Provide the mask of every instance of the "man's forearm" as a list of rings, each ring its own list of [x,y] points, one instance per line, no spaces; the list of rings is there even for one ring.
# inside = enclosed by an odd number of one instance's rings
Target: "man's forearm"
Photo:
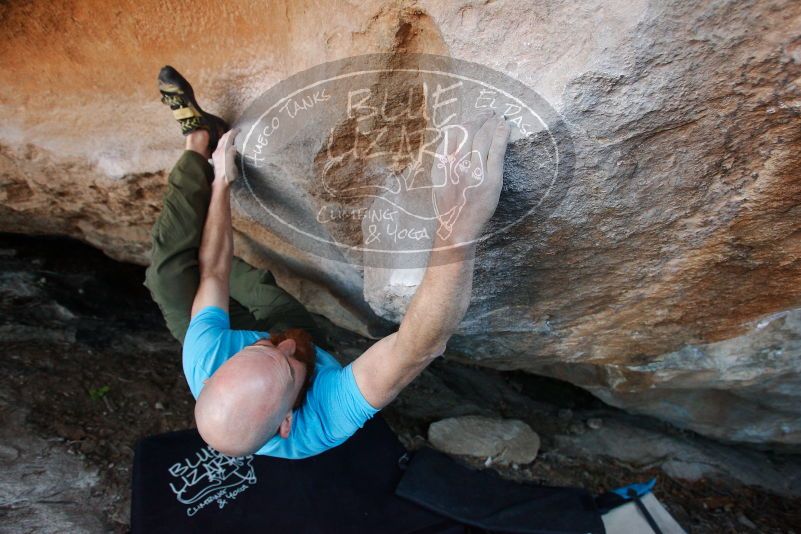
[[[233,251],[233,243],[229,187],[226,183],[215,183],[212,187],[212,193],[206,220],[204,226],[199,253],[199,265],[201,277],[213,276],[223,280],[227,281],[230,273]]]
[[[212,156],[214,167],[214,180],[211,186],[212,191],[198,254],[200,279],[191,310],[192,317],[207,307],[212,306],[228,311],[229,301],[229,282],[233,253],[233,234],[232,229],[229,185],[236,177],[229,164],[235,156],[233,141],[239,130],[231,130],[222,136]]]
[[[438,157],[432,168],[432,184],[441,184],[433,188],[434,207],[445,216],[437,221],[449,230],[448,239],[440,239],[441,234],[437,231],[428,267],[398,331],[376,342],[351,365],[356,382],[365,399],[375,408],[383,408],[430,363],[444,352],[446,344],[460,323],[469,306],[472,287],[475,245],[447,248],[459,243],[471,243],[481,236],[499,201],[503,180],[503,160],[510,132],[510,126],[494,113],[485,112],[462,126],[456,125],[465,138],[460,145],[456,137],[445,135],[437,151]],[[460,211],[469,189],[471,203],[470,210]],[[469,166],[444,164],[452,161],[469,161]],[[458,218],[459,226],[454,226],[454,217],[448,216],[453,213]]]
[[[397,333],[396,346],[402,353],[411,355],[422,360],[429,360],[444,353],[445,345],[460,323],[469,305],[472,288],[475,246],[467,246],[456,249],[433,251],[428,266],[422,281],[415,294]],[[435,244],[435,248],[444,244]]]
[[[474,262],[474,247],[463,247],[459,250],[453,250],[432,252],[428,267],[397,332],[378,341],[353,363],[353,372],[360,390],[368,402],[375,408],[382,408],[390,402],[429,364],[444,352],[445,344],[456,329],[469,306]]]

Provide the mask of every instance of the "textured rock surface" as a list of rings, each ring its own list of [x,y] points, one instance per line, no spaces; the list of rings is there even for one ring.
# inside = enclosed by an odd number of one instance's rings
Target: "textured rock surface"
[[[0,500],[3,504],[3,531],[10,533],[38,532],[52,534],[68,531],[84,533],[105,532],[105,527],[102,514],[92,494],[99,481],[97,472],[89,469],[75,455],[69,454],[64,446],[32,435],[24,426],[26,410],[13,407],[6,399],[0,399],[0,435],[3,443],[0,447]]]
[[[441,420],[431,424],[428,430],[428,439],[434,447],[446,453],[477,457],[485,460],[489,463],[497,463],[501,465],[526,464],[535,460],[540,446],[540,438],[527,424],[518,420],[504,420],[478,416],[464,416]]]
[[[613,420],[607,426],[576,435],[561,435],[555,437],[555,452],[585,458],[599,457],[606,459],[611,458],[643,470],[656,465],[669,476],[692,481],[704,478],[736,480],[744,484],[758,486],[779,494],[801,495],[801,464],[793,457],[779,457],[771,459],[757,452],[739,450],[706,441],[690,438],[684,439],[643,428],[638,428],[619,420]]]
[[[157,3],[49,2],[12,3],[0,5],[0,117],[0,230],[68,234],[90,242],[117,258],[145,263],[149,228],[158,212],[166,171],[181,149],[175,126],[156,98],[153,77],[163,63],[174,64],[191,78],[208,109],[233,120],[254,97],[286,76],[325,61],[368,52],[424,52],[449,55],[487,65],[529,85],[551,102],[570,126],[576,157],[573,179],[557,184],[535,214],[516,228],[505,245],[480,251],[473,307],[450,348],[456,356],[500,368],[518,368],[561,378],[583,386],[612,404],[650,414],[714,437],[777,446],[801,446],[801,344],[801,261],[801,129],[801,4],[788,0],[694,4],[682,2],[493,2],[361,2],[351,5],[284,0],[262,4],[195,3],[185,7]],[[275,270],[280,282],[315,311],[356,332],[377,335],[403,309],[415,280],[401,276],[400,288],[363,283],[377,278],[356,268],[310,257],[239,214],[235,222],[239,255]],[[510,172],[515,180],[525,180],[527,162],[521,159]]]

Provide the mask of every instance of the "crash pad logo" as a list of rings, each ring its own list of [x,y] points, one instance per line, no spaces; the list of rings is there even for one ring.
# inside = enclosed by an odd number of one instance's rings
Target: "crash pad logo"
[[[167,470],[174,479],[169,485],[179,503],[186,505],[186,514],[191,517],[205,507],[215,504],[221,509],[236,498],[249,487],[257,482],[253,461],[253,455],[242,457],[231,457],[221,454],[206,445],[192,456],[174,464]]]
[[[486,155],[471,153],[465,124],[480,113],[490,110],[505,116],[513,129],[505,160],[504,187],[495,216],[479,242],[500,236],[532,215],[567,172],[571,144],[559,115],[538,94],[523,84],[487,67],[446,57],[418,54],[397,55],[373,54],[319,65],[279,83],[257,99],[235,124],[241,131],[236,142],[242,178],[235,186],[234,198],[241,211],[295,248],[333,260],[397,268],[424,266],[431,250],[452,235],[464,213],[471,208],[472,191],[484,185]],[[459,185],[460,197],[443,205],[441,191],[449,182]]]

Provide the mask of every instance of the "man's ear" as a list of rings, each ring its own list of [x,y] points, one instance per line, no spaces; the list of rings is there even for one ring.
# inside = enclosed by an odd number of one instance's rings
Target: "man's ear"
[[[279,434],[283,439],[287,439],[290,434],[292,422],[292,412],[290,411],[280,424],[279,429]]]
[[[293,355],[296,349],[296,342],[292,339],[285,339],[278,344],[277,348],[288,357]]]

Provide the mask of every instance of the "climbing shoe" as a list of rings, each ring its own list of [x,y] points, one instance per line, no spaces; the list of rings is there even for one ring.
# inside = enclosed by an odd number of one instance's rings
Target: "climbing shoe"
[[[209,150],[213,153],[220,138],[229,128],[223,119],[214,115],[204,112],[197,103],[191,85],[180,73],[168,64],[160,70],[158,77],[158,86],[162,96],[160,100],[171,108],[174,118],[178,121],[182,134],[186,135],[197,130],[202,129],[209,131]]]

